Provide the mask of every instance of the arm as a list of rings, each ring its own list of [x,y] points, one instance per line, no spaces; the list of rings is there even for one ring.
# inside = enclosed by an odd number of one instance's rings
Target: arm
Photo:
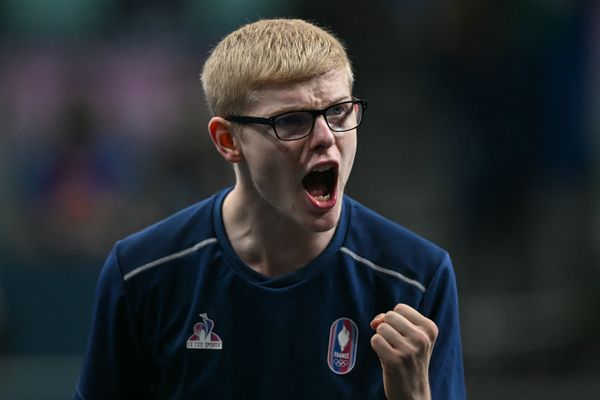
[[[122,276],[117,259],[116,250],[112,250],[101,272],[96,289],[94,311],[90,337],[82,371],[75,392],[74,399],[142,399],[146,396],[145,371],[146,364],[142,361],[141,352],[139,343],[144,339],[134,335]]]

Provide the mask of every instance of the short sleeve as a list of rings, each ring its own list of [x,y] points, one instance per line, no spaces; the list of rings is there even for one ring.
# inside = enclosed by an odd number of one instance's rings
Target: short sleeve
[[[466,398],[462,352],[461,335],[458,306],[457,285],[450,256],[446,255],[436,270],[429,284],[419,307],[421,313],[434,321],[438,327],[439,331],[430,363],[430,382],[432,394],[432,399],[461,400]]]
[[[93,319],[89,341],[80,378],[75,391],[74,399],[88,400],[99,399],[142,399],[147,398],[146,367],[143,361],[136,336],[132,330],[132,326],[122,274],[118,262],[116,248],[114,248],[103,267],[99,277],[95,295]]]

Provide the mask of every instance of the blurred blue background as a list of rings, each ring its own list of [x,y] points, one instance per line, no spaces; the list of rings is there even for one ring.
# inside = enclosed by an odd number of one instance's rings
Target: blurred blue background
[[[356,95],[369,100],[369,109],[359,133],[359,152],[348,190],[351,196],[447,248],[453,256],[459,285],[467,386],[471,399],[590,398],[600,392],[600,159],[600,3],[591,1],[563,0],[482,1],[478,0],[385,0],[330,2],[306,0],[217,0],[0,0],[0,395],[1,399],[69,399],[77,378],[88,335],[95,282],[104,258],[116,240],[234,182],[231,170],[212,148],[206,129],[208,119],[198,75],[209,49],[224,35],[244,23],[263,17],[287,16],[307,18],[331,29],[346,43],[357,74]]]

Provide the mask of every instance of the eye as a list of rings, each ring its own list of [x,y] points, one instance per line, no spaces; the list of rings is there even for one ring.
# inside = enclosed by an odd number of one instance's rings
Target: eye
[[[312,121],[312,116],[310,113],[302,112],[291,112],[279,116],[275,119],[275,123],[277,127],[286,128],[304,126],[308,123],[309,125]]]
[[[352,103],[339,103],[341,104],[336,104],[328,108],[326,112],[328,116],[343,116],[347,114],[351,111],[352,107]]]
[[[274,123],[275,131],[279,138],[285,140],[290,140],[295,138],[302,137],[310,133],[313,122],[313,115],[309,112],[297,111],[299,112],[291,112],[283,114],[275,118]]]

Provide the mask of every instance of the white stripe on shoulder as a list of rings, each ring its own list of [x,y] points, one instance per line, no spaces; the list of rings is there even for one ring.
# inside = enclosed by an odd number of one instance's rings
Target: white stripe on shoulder
[[[193,246],[173,254],[166,256],[145,264],[141,266],[136,268],[128,273],[124,275],[123,279],[126,281],[136,275],[147,270],[155,267],[164,263],[184,256],[188,254],[196,251],[210,244],[218,242],[216,238],[208,238],[198,243]]]
[[[411,279],[396,271],[392,270],[379,266],[375,264],[369,260],[361,257],[345,247],[341,247],[341,251],[347,254],[354,259],[360,263],[365,265],[373,269],[382,273],[387,274],[415,287],[422,292],[426,292],[426,287],[418,281]]]

